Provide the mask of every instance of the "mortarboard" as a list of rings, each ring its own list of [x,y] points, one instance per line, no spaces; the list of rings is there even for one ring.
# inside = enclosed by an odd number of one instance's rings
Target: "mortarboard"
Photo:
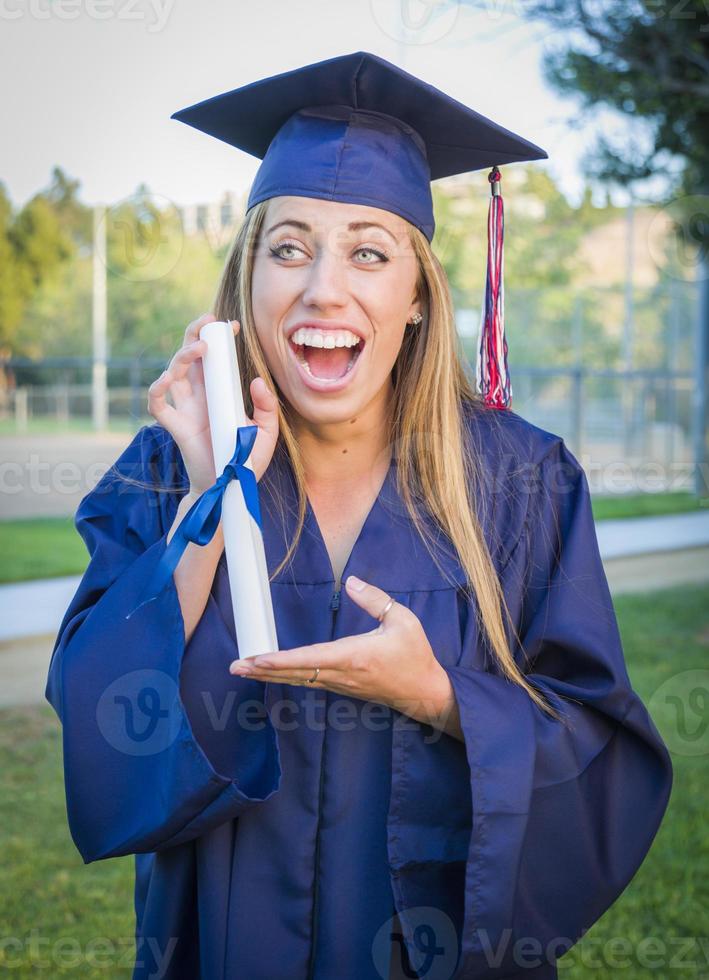
[[[504,221],[499,165],[547,158],[545,151],[393,64],[367,52],[355,52],[265,78],[174,112],[171,117],[262,159],[249,194],[247,208],[275,196],[302,196],[378,207],[404,217],[432,242],[435,226],[430,182],[436,179],[490,167],[491,197],[488,219],[488,257],[486,285],[478,344],[477,385],[488,406],[508,408],[511,398],[504,330],[503,255]]]

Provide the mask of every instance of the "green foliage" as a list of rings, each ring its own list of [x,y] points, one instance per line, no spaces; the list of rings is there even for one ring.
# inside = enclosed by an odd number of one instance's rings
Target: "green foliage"
[[[683,160],[683,189],[688,193],[709,191],[709,6],[701,0],[599,0],[528,0],[524,6],[526,16],[544,20],[552,27],[555,42],[545,57],[544,68],[547,79],[560,93],[576,95],[585,111],[604,104],[618,111],[631,123],[625,142],[617,146],[602,138],[597,152],[589,161],[589,172],[603,181],[610,179],[626,184],[665,171],[670,156]],[[652,145],[650,154],[640,153],[635,136],[641,133],[636,121],[642,121],[642,133],[649,134]]]
[[[619,362],[618,332],[610,329],[623,318],[623,293],[597,288],[585,295],[576,286],[583,271],[579,245],[592,230],[616,218],[619,211],[608,203],[594,204],[589,186],[576,206],[568,201],[543,169],[522,165],[502,174],[505,203],[505,311],[510,343],[509,366],[569,366],[580,357],[587,367],[608,367]],[[108,210],[105,219],[109,357],[126,357],[167,362],[181,342],[187,323],[211,308],[230,241],[214,242],[209,234],[185,235],[178,211],[143,188]],[[90,356],[92,348],[93,229],[91,211],[75,201],[77,185],[56,169],[54,183],[34,212],[38,219],[56,213],[63,235],[76,245],[71,260],[60,262],[34,290],[30,260],[23,263],[29,297],[13,307],[17,295],[3,278],[0,288],[0,308],[14,309],[18,321],[11,340],[12,352],[39,360],[52,356]],[[484,171],[461,180],[432,185],[438,226],[433,246],[449,277],[456,309],[470,311],[478,319],[485,278],[489,186]],[[661,356],[654,357],[664,338],[666,297],[650,297],[642,316],[657,325],[642,331],[644,364],[660,363]],[[472,362],[475,358],[475,340],[470,334],[462,339],[464,351]],[[0,233],[0,258],[5,240]],[[0,197],[0,228],[4,216]]]
[[[5,190],[4,185],[0,184],[0,267],[2,271],[0,278],[0,350],[6,350],[13,345],[14,335],[21,321],[26,302],[32,291],[31,271],[20,262],[9,233],[12,225],[12,211],[11,204]]]
[[[147,188],[141,187],[133,196],[107,211],[105,217],[107,298],[109,331],[108,356],[152,357],[167,360],[179,346],[187,324],[210,308],[224,259],[203,236],[184,237],[180,215],[172,205],[159,207],[152,199]],[[90,355],[92,342],[91,326],[93,259],[92,248],[86,249],[35,292],[27,306],[14,349],[35,358],[53,356]]]
[[[608,202],[601,206],[594,205],[587,187],[578,207],[568,202],[548,173],[532,165],[518,168],[508,179],[504,171],[502,189],[505,200],[505,316],[515,343],[510,353],[511,369],[515,362],[529,366],[573,364],[576,352],[571,325],[576,317],[583,316],[583,347],[591,348],[606,367],[614,352],[614,342],[606,336],[602,308],[590,302],[578,309],[577,291],[570,288],[581,269],[578,253],[581,240],[594,228],[613,219],[619,211]],[[438,228],[433,247],[448,275],[457,309],[480,310],[485,280],[487,248],[487,212],[490,193],[485,173],[454,187],[432,187]],[[475,338],[467,338],[463,345],[468,357],[474,359]]]
[[[505,199],[505,269],[507,279],[518,288],[536,288],[569,284],[579,269],[578,246],[585,235],[594,228],[611,220],[620,212],[608,202],[603,206],[593,205],[590,187],[586,187],[580,204],[575,206],[569,202],[548,173],[533,165],[520,166],[513,175],[503,171],[502,192]],[[487,218],[489,191],[486,175],[477,175],[455,189],[432,185],[438,230],[433,246],[445,268],[454,292],[478,291],[482,296],[487,248]]]
[[[91,209],[79,201],[78,196],[80,181],[69,178],[60,168],[55,166],[52,172],[52,182],[45,195],[46,200],[50,203],[58,217],[63,230],[73,241],[78,248],[84,250],[92,246],[92,218]]]
[[[209,242],[204,236],[186,237],[179,216],[173,209],[159,209],[152,205],[145,209],[139,204],[133,204],[119,216],[113,216],[108,224],[108,316],[110,325],[110,350],[113,355],[141,355],[168,359],[180,345],[187,325],[203,312],[211,309],[222,263],[212,250]]]
[[[18,337],[28,305],[43,285],[50,283],[75,254],[81,235],[86,208],[75,199],[78,183],[69,181],[59,168],[54,168],[52,183],[48,189],[37,194],[15,214],[4,186],[0,182],[0,266],[4,274],[0,278],[0,352],[18,354],[22,346]]]

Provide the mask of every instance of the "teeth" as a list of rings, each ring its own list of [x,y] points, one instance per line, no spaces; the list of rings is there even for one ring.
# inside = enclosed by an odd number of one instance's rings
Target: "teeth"
[[[301,347],[299,347],[297,353],[298,360],[310,376],[321,382],[326,382],[328,379],[321,378],[313,374],[305,357]],[[360,354],[360,350],[354,350],[349,361],[343,377],[351,370],[354,363]],[[341,379],[332,379],[333,381]]]
[[[326,333],[309,328],[299,328],[291,337],[291,341],[297,345],[331,349],[337,347],[354,347],[360,343],[360,338],[349,331],[343,331],[336,334]]]

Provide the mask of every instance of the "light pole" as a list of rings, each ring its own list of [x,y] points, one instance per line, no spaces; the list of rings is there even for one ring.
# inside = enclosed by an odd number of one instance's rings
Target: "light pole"
[[[104,205],[95,205],[93,209],[93,252],[92,275],[92,329],[93,351],[92,374],[92,417],[94,430],[102,431],[106,429],[108,420],[107,366],[107,300],[106,277],[106,230],[105,209]]]

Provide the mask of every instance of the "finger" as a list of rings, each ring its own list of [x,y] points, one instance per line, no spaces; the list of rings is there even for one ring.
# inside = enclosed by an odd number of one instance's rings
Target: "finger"
[[[374,618],[379,620],[393,597],[383,590],[366,582],[356,581],[354,576],[349,576],[345,582],[347,593],[354,601]],[[404,615],[407,611],[405,607],[394,601],[381,622],[383,626]]]
[[[206,341],[197,339],[176,352],[171,361],[168,369],[176,392],[185,396],[192,396],[192,383],[203,383],[203,370],[200,362],[207,349]]]
[[[264,379],[259,376],[252,380],[250,388],[253,404],[253,422],[276,439],[279,432],[277,409],[278,402],[276,396],[268,387]]]
[[[205,323],[216,321],[216,317],[211,313],[206,313],[189,324],[185,332],[183,342],[183,346],[199,339],[199,331]]]
[[[187,372],[196,359],[200,357],[200,345],[205,342],[199,342],[181,349],[175,354],[168,367],[163,373],[149,388],[149,411],[152,404],[162,411],[167,404],[166,397],[169,391],[177,408],[188,398],[192,396],[192,383],[187,377]]]
[[[252,669],[266,669],[276,671],[289,671],[310,669],[311,675],[316,664],[323,669],[339,670],[348,667],[351,653],[351,645],[348,641],[352,639],[348,637],[333,642],[317,644],[285,651],[280,651],[234,661],[229,670],[236,673],[236,667],[249,665]]]
[[[309,685],[308,680],[314,676],[314,668],[309,667],[305,670],[298,672],[292,671],[288,672],[262,669],[252,669],[234,672],[236,676],[242,676],[265,682],[315,687],[316,686],[344,689],[345,685],[337,685],[334,679],[337,675],[330,671],[320,670],[317,678]]]
[[[208,348],[205,340],[197,339],[178,349],[173,356],[168,369],[178,368],[174,376],[181,376],[183,366],[191,361],[196,356],[202,357]]]
[[[168,369],[163,374],[150,385],[148,391],[148,402],[147,407],[149,414],[153,417],[161,424],[168,428],[170,427],[170,422],[175,419],[178,414],[175,408],[167,402],[166,396],[170,388],[171,383]]]

